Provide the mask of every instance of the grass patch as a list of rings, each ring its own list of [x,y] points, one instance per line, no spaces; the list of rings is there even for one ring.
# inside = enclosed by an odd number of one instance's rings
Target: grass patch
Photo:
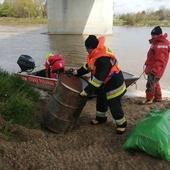
[[[2,155],[6,153],[5,152],[6,146],[0,143],[0,152]]]
[[[11,128],[12,126],[12,121],[13,120],[9,121],[5,124],[3,125],[5,126],[1,127],[2,131],[1,129],[2,132],[0,132],[0,137],[7,141],[18,141],[16,139],[12,137],[12,133],[16,130]],[[1,147],[0,150],[1,152]]]
[[[19,124],[29,128],[35,128],[39,125],[36,123],[37,111],[38,108],[36,104],[40,98],[40,93],[33,88],[25,81],[18,77],[14,75],[10,75],[10,74],[6,72],[0,71],[0,113],[1,117],[7,121],[11,121],[10,122]]]

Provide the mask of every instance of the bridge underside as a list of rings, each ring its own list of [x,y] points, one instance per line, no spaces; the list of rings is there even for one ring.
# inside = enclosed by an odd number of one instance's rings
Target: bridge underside
[[[113,0],[49,0],[47,1],[48,13],[48,33],[51,34],[112,34],[113,20]]]

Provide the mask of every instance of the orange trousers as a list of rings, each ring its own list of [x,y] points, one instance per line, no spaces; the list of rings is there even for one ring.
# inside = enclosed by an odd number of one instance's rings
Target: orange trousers
[[[154,85],[151,85],[150,82],[147,82],[146,87],[146,99],[149,100],[156,100],[154,101],[158,100],[161,100],[162,98],[162,94],[160,85],[159,80],[160,79],[156,79],[156,81]]]

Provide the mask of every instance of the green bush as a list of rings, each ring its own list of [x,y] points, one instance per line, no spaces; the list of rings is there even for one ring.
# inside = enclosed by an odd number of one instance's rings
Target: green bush
[[[129,13],[120,15],[116,15],[114,16],[113,25],[117,25],[122,26],[122,25],[137,26],[155,26],[157,25],[169,27],[170,25],[169,21],[170,19],[170,10],[165,8],[163,8],[156,11],[152,11],[148,12],[144,11],[136,13]]]

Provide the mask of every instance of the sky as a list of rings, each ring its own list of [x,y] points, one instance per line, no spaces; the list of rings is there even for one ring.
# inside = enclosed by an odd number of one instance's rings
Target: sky
[[[169,9],[170,9],[170,0],[114,0],[114,14],[118,14],[135,13],[140,12],[144,10],[146,11],[150,10],[154,11],[160,9],[162,7]]]

